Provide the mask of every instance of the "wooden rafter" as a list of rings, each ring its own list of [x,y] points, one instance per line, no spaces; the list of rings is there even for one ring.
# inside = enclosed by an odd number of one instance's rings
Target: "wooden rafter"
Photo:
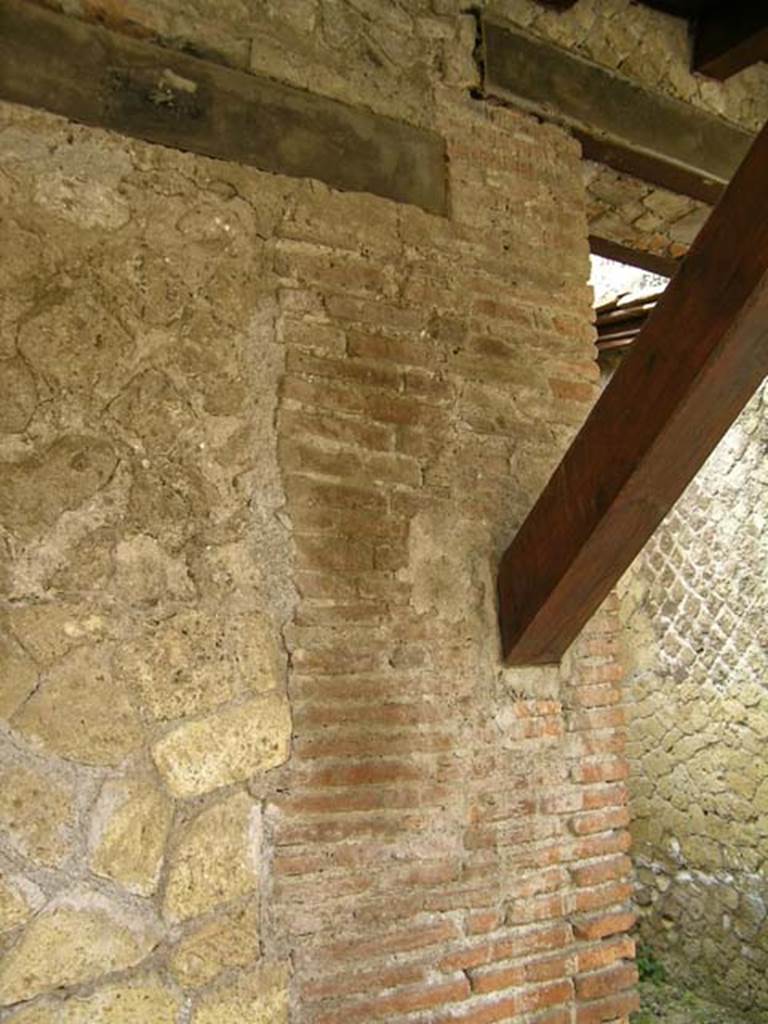
[[[503,557],[498,580],[503,654],[509,664],[556,663],[641,549],[768,372],[768,127],[759,136],[636,340]]]
[[[615,299],[596,308],[595,326],[597,333],[596,345],[598,353],[602,352],[626,349],[637,339],[649,317],[655,308],[663,292],[658,292],[640,297]]]
[[[681,263],[680,259],[657,255],[637,249],[594,235],[589,235],[590,253],[618,262],[634,266],[652,273],[666,277],[673,277]]]

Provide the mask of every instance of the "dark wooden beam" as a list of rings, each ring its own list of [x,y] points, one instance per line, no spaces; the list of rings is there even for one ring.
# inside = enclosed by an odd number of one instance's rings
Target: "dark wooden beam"
[[[447,207],[445,146],[438,135],[339,102],[171,50],[46,10],[25,0],[0,0],[0,98],[57,113],[76,121],[178,149],[248,165],[279,174],[316,178],[338,189],[368,192],[444,214]]]
[[[611,260],[633,266],[666,277],[673,277],[680,265],[681,260],[649,253],[629,247],[595,235],[589,235],[589,250],[594,254]]]
[[[753,136],[709,114],[645,88],[572,53],[516,30],[483,18],[485,94],[509,102],[571,129],[581,142],[586,157],[608,165],[620,171],[708,203],[714,203],[746,154]]]
[[[695,71],[722,81],[756,62],[768,60],[768,8],[764,2],[742,3],[728,2],[703,11],[697,20],[695,29],[693,67]]]
[[[768,372],[768,126],[759,137],[607,387],[501,561],[499,580],[500,617],[504,657],[511,664],[537,664],[557,661],[636,556]]]

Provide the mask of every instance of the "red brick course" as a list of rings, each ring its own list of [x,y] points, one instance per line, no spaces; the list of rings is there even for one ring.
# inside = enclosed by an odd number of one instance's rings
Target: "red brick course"
[[[615,1005],[621,1017],[632,985],[625,786],[624,729],[615,601],[609,600],[575,646],[562,670],[530,680],[521,672],[500,673],[492,599],[492,551],[509,538],[596,395],[588,294],[584,288],[584,222],[572,213],[577,152],[561,134],[504,111],[485,116],[460,105],[445,114],[454,203],[449,220],[370,199],[372,232],[387,225],[382,245],[359,223],[359,250],[337,253],[320,204],[303,218],[306,240],[291,219],[291,244],[279,244],[276,268],[282,286],[277,330],[287,358],[278,415],[286,504],[295,546],[298,607],[285,636],[294,727],[291,763],[278,773],[264,819],[271,850],[269,925],[293,955],[297,1021],[326,1024],[378,1021],[408,1024],[588,1024]],[[510,198],[522,189],[536,202],[535,218]]]

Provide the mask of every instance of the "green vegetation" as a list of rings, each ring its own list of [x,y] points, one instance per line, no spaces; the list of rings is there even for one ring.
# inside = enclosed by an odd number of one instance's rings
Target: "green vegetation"
[[[657,958],[651,948],[641,943],[638,947],[636,960],[639,973],[640,982],[647,981],[657,984],[662,983],[667,980],[666,970]]]

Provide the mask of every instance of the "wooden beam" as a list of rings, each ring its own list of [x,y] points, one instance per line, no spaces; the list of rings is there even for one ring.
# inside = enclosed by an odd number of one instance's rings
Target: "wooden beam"
[[[768,372],[768,143],[768,125],[760,135],[634,343],[501,561],[499,577],[500,617],[504,657],[511,664],[537,664],[557,661],[641,549]]]
[[[695,29],[693,67],[695,71],[722,81],[756,62],[768,60],[768,9],[764,3],[741,4],[730,2],[703,11],[697,20]]]
[[[712,115],[654,92],[557,46],[484,18],[482,22],[484,43],[485,95],[510,102],[572,130],[581,143],[586,157],[665,188],[714,204],[749,148],[753,136]]]
[[[447,206],[444,140],[434,133],[254,75],[237,71],[46,10],[25,0],[0,0],[0,99],[41,108],[76,121],[178,149],[248,165],[279,174],[320,179],[337,189],[369,192],[444,215]]]
[[[667,277],[673,277],[680,265],[681,260],[649,253],[629,247],[595,235],[589,235],[589,245],[591,253],[618,262],[637,267],[655,274]]]

